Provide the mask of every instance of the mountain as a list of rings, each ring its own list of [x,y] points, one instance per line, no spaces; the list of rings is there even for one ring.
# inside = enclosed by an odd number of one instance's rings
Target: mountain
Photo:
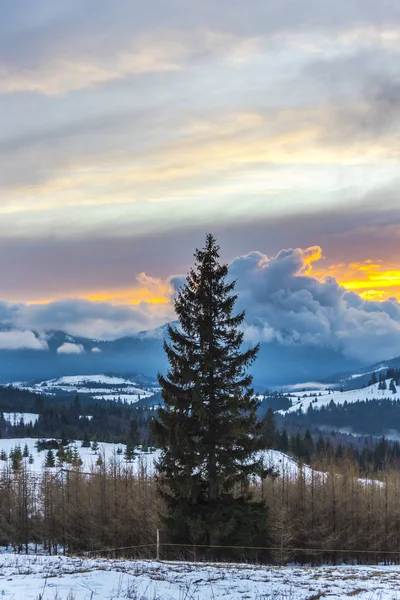
[[[346,390],[332,390],[328,388],[319,390],[307,390],[295,392],[291,392],[287,397],[291,396],[292,406],[284,410],[278,411],[282,414],[287,414],[297,412],[300,408],[304,413],[310,408],[315,411],[329,406],[332,401],[335,405],[350,404],[358,402],[376,400],[383,400],[388,399],[397,403],[400,399],[400,389],[396,389],[394,393],[389,390],[390,380],[386,380],[386,389],[379,389],[378,383],[365,387]]]
[[[46,334],[47,349],[0,349],[0,383],[8,383],[17,380],[25,381],[30,380],[40,381],[74,375],[94,375],[100,373],[112,373],[118,375],[141,373],[145,376],[155,379],[158,371],[165,371],[168,366],[163,347],[163,339],[166,332],[165,327],[108,341],[72,336],[62,331],[51,331]],[[358,361],[348,359],[338,352],[324,348],[284,345],[277,342],[266,343],[262,342],[259,354],[252,368],[255,390],[262,391],[269,387],[320,380],[334,376],[338,373],[361,373],[366,366]]]
[[[390,369],[400,369],[400,357],[395,357],[395,358],[387,360],[357,369],[356,371],[348,371],[339,373],[321,380],[321,383],[345,390],[355,390],[361,388],[366,387],[371,379],[373,373],[375,372],[378,378],[380,372],[385,372]]]

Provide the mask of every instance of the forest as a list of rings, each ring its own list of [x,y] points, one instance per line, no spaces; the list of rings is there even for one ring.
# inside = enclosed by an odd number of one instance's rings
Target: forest
[[[27,437],[93,441],[98,440],[117,443],[150,446],[154,445],[154,441],[149,424],[154,415],[154,409],[140,404],[130,404],[126,402],[94,400],[78,396],[51,398],[7,386],[0,388],[0,438],[20,438]],[[21,413],[33,413],[39,416],[35,423],[26,423],[21,419],[15,423],[4,420],[4,412]]]

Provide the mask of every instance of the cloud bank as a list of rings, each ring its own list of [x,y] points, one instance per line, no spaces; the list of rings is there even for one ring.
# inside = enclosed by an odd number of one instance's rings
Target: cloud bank
[[[368,363],[400,355],[400,304],[394,297],[381,302],[363,299],[360,295],[343,287],[331,275],[324,278],[314,276],[318,262],[322,260],[322,250],[318,245],[303,249],[286,249],[271,257],[257,251],[236,257],[229,265],[229,277],[237,281],[238,310],[246,310],[245,341],[253,342],[277,343],[284,346],[329,349],[341,354],[347,358]],[[170,291],[170,302],[161,304],[143,302],[138,305],[112,305],[108,303],[76,299],[33,305],[0,303],[0,325],[4,328],[17,328],[18,332],[8,331],[0,333],[0,348],[16,349],[25,348],[46,350],[45,332],[61,329],[71,335],[102,339],[112,339],[145,331],[152,332],[167,322],[175,319],[172,301],[173,294],[185,281],[183,276],[177,275],[161,280],[142,274],[141,282],[152,288],[158,285]],[[61,354],[83,353],[81,344],[65,343],[56,351]],[[34,335],[33,331],[41,334],[40,339]]]
[[[230,264],[230,276],[237,280],[240,308],[246,309],[246,340],[276,341],[285,346],[311,346],[331,349],[342,353],[347,357],[367,363],[398,356],[400,352],[400,304],[394,297],[383,302],[364,300],[357,294],[349,291],[339,284],[334,277],[326,277],[321,281],[312,275],[312,264],[321,258],[321,249],[317,247],[283,250],[271,259],[257,251],[237,258]]]

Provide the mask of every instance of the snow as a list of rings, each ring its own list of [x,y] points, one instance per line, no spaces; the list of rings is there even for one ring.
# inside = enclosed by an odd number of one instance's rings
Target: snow
[[[4,419],[13,425],[18,425],[22,419],[25,425],[30,423],[35,424],[39,418],[39,414],[35,413],[25,413],[7,412],[3,412]]]
[[[259,453],[256,458],[262,458],[264,469],[272,468],[276,474],[289,480],[294,480],[302,473],[306,481],[310,481],[314,478],[323,478],[327,475],[321,471],[314,470],[306,465],[301,465],[293,458],[280,451],[274,450],[266,450]],[[118,444],[99,442],[99,449],[96,454],[91,448],[81,447],[81,441],[77,440],[71,443],[69,447],[77,447],[82,463],[81,470],[88,473],[95,468],[99,455],[107,465],[112,460],[126,464],[123,455],[125,448],[124,444]],[[39,452],[36,447],[37,438],[13,438],[9,439],[0,439],[0,453],[3,449],[8,455],[18,445],[23,451],[25,444],[34,461],[32,464],[27,464],[27,468],[30,472],[39,473],[43,472],[46,454],[45,450]],[[130,464],[133,474],[138,474],[143,468],[149,477],[155,475],[155,462],[160,458],[160,451],[144,452],[139,449],[135,450],[136,456]],[[358,479],[364,483],[373,483],[377,485],[382,485],[381,481]],[[117,454],[117,449],[122,449],[122,453]],[[64,463],[65,468],[69,468],[68,464]],[[60,467],[54,467],[55,472]],[[0,460],[0,469],[2,464]]]
[[[138,402],[139,399],[152,396],[154,394],[147,392],[142,391],[144,390],[137,390],[138,393],[122,394],[111,394],[109,393],[105,394],[92,396],[95,400],[122,401],[122,402],[133,403]]]
[[[373,373],[374,372],[376,373],[382,371],[382,370],[386,370],[388,369],[388,365],[384,365],[371,371],[366,371],[362,373],[354,374],[350,375],[348,378],[349,379],[356,379],[356,378],[365,376]]]
[[[0,554],[0,596],[6,600],[55,600],[67,600],[71,597],[75,600],[120,600],[128,598],[147,600],[236,600],[243,598],[250,600],[270,599],[281,600],[300,600],[327,597],[331,600],[339,600],[353,596],[360,600],[391,600],[397,597],[397,591],[400,581],[400,568],[396,566],[335,566],[307,567],[295,566],[279,567],[245,564],[169,562],[92,559],[52,556]]]
[[[141,398],[147,398],[153,396],[156,390],[139,388],[136,383],[132,380],[115,376],[100,375],[64,376],[34,384],[29,384],[21,382],[12,382],[13,386],[36,393],[44,394],[51,396],[62,393],[85,395],[95,396],[96,400],[105,400],[116,401],[120,399],[130,403],[135,403]]]
[[[274,450],[261,451],[263,462],[265,468],[271,468],[281,476],[287,479],[292,480],[296,479],[302,471],[306,481],[311,481],[312,477],[324,477],[326,473],[314,470],[306,465],[300,466],[298,462],[293,458],[280,451]]]
[[[294,392],[300,393],[304,390],[313,391],[318,391],[326,389],[327,385],[328,384],[324,383],[313,381],[306,382],[295,384],[291,384],[277,387],[277,391]]]
[[[316,392],[312,390],[307,390],[290,394],[293,404],[289,409],[277,411],[281,414],[286,414],[291,412],[295,412],[300,409],[305,413],[311,404],[312,409],[318,409],[328,405],[332,400],[335,404],[352,403],[367,400],[387,398],[391,400],[400,400],[400,385],[395,394],[389,389],[390,379],[386,380],[387,390],[379,390],[379,383],[374,384],[364,388],[339,392],[341,391],[323,390]]]
[[[81,376],[63,376],[59,378],[55,379],[48,380],[46,383],[49,385],[53,384],[58,386],[63,385],[73,386],[77,385],[81,385],[85,383],[90,383],[114,385],[134,385],[133,381],[114,376],[98,375],[85,375]]]
[[[313,472],[311,468],[305,465],[300,467],[297,461],[284,453],[276,450],[266,450],[261,452],[258,456],[262,458],[265,468],[271,468],[281,476],[290,479],[295,479],[299,475],[301,468],[306,479],[311,479]],[[91,448],[85,448],[81,446],[81,441],[71,442],[70,447],[76,446],[83,464],[82,471],[90,471],[95,465],[99,455],[104,458],[106,462],[116,458],[124,462],[123,454],[116,454],[118,448],[124,450],[125,446],[121,444],[99,442],[99,449],[96,455]],[[32,465],[29,465],[29,469],[35,472],[41,472],[44,466],[46,451],[38,452],[36,445],[37,439],[31,438],[0,439],[0,451],[3,450],[9,455],[11,450],[18,445],[23,449],[26,443],[30,454],[32,454],[34,461]],[[133,469],[145,466],[149,475],[154,474],[154,462],[160,457],[160,451],[149,452],[147,453],[137,450],[137,455],[132,464]],[[314,475],[323,476],[322,472],[314,471]]]
[[[91,448],[85,448],[81,446],[82,441],[76,441],[75,444],[71,442],[70,447],[76,445],[81,459],[83,463],[81,467],[83,471],[89,471],[95,467],[99,454],[106,461],[116,458],[124,462],[123,454],[116,454],[118,448],[124,450],[125,446],[121,444],[117,444],[100,442],[97,454],[93,452]],[[30,454],[32,454],[34,460],[33,464],[27,466],[30,471],[39,473],[43,470],[45,461],[46,451],[39,452],[35,445],[38,439],[30,438],[13,438],[9,439],[0,439],[0,451],[3,450],[9,455],[11,450],[18,445],[23,450],[26,444]],[[139,452],[131,464],[134,472],[138,472],[141,467],[145,466],[150,475],[154,472],[154,461],[159,455],[158,451],[151,453]],[[67,463],[64,467],[68,467]]]

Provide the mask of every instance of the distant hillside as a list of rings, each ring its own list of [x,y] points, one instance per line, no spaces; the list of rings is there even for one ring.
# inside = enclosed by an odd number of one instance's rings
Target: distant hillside
[[[391,359],[387,360],[360,368],[354,371],[341,372],[321,380],[322,384],[330,385],[331,384],[338,388],[342,388],[346,390],[358,389],[367,386],[373,373],[375,372],[379,380],[379,373],[385,372],[389,370],[393,370],[400,369],[400,357],[396,357]]]
[[[14,382],[13,386],[36,393],[44,394],[47,396],[61,396],[63,397],[79,395],[80,398],[90,397],[94,400],[102,400],[119,401],[131,403],[136,403],[141,400],[152,397],[158,389],[158,384],[153,380],[142,375],[121,377],[101,374],[102,375],[86,375],[64,376],[58,378],[37,382]]]
[[[349,390],[332,390],[328,388],[323,390],[312,390],[297,392],[292,392],[286,396],[291,399],[292,405],[288,409],[278,411],[282,414],[287,414],[301,410],[305,412],[311,407],[314,411],[328,406],[333,402],[337,405],[341,405],[346,403],[350,404],[361,401],[382,400],[386,398],[392,401],[400,401],[400,386],[394,394],[389,388],[390,384],[390,379],[385,381],[386,385],[386,389],[379,389],[379,383],[361,388]]]
[[[271,408],[275,411],[279,425],[291,431],[299,429],[304,432],[308,429],[314,433],[321,432],[335,432],[368,436],[384,436],[395,441],[400,439],[400,379],[385,378],[387,371],[380,382],[362,388],[340,391],[327,388],[319,390],[303,390],[299,392],[293,392],[272,397],[271,402]],[[267,396],[263,401],[264,411],[268,405],[269,400]]]

